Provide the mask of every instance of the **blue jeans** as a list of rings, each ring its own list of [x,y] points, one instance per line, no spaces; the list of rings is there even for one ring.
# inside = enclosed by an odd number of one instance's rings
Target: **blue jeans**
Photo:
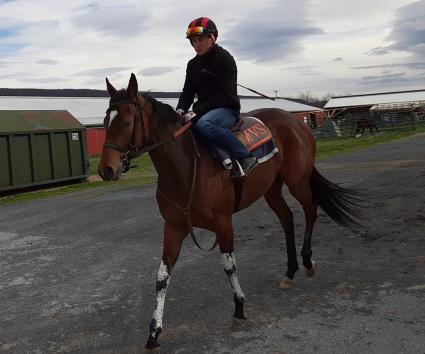
[[[223,108],[218,108],[210,111],[201,117],[196,123],[195,128],[200,135],[204,137],[210,142],[225,150],[234,158],[241,159],[252,155],[245,146],[245,145],[238,140],[229,129],[236,123],[236,118],[231,109]]]

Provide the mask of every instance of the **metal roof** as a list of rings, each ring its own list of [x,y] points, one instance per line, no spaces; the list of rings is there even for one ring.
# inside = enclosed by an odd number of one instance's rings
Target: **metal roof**
[[[101,124],[105,115],[105,112],[109,104],[109,98],[66,98],[44,97],[12,97],[4,96],[0,98],[0,110],[65,110],[72,114],[76,118],[84,125],[91,124]]]
[[[327,103],[324,108],[325,109],[348,107],[365,106],[370,106],[378,104],[399,103],[421,101],[425,101],[425,90],[415,90],[413,91],[395,92],[383,93],[369,94],[352,96],[332,97]]]
[[[3,132],[20,132],[52,130],[61,130],[84,129],[83,125],[67,111],[37,111],[15,110],[0,110],[0,134]]]
[[[391,103],[383,103],[375,105],[370,108],[371,111],[385,111],[406,110],[414,110],[420,108],[425,108],[425,101],[417,101],[413,102]]]
[[[102,124],[106,110],[109,105],[109,98],[105,97],[84,97],[80,98],[70,97],[46,97],[0,96],[0,110],[65,110],[69,112],[84,125],[97,124]],[[279,108],[291,112],[301,112],[322,111],[319,108],[283,99],[278,99],[274,101],[263,99],[241,99],[242,112],[246,112],[260,108]],[[173,98],[161,98],[160,101],[175,107],[179,99]]]

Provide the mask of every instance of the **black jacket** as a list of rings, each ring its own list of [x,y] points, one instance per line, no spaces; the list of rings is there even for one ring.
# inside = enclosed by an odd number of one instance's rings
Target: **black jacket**
[[[178,104],[176,109],[182,109],[188,111],[193,102],[196,94],[197,100],[193,106],[193,110],[196,114],[198,119],[206,113],[216,108],[227,108],[231,109],[238,115],[240,111],[240,101],[237,92],[237,69],[235,61],[232,55],[220,46],[215,45],[209,52],[202,56],[196,56],[188,62],[186,72],[186,77],[183,90],[180,96]]]

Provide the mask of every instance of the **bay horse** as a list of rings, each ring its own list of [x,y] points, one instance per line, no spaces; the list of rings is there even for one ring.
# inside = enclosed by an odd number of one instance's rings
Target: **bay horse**
[[[233,290],[235,307],[234,318],[246,319],[243,308],[245,297],[237,277],[232,220],[236,198],[238,201],[238,211],[246,208],[263,196],[280,221],[285,233],[287,253],[287,271],[280,285],[281,289],[294,287],[294,276],[298,268],[294,230],[293,214],[282,195],[282,185],[286,184],[290,192],[303,207],[306,225],[301,256],[308,276],[314,276],[316,269],[312,259],[311,236],[319,205],[335,222],[348,227],[354,225],[360,213],[358,203],[359,193],[341,187],[325,179],[314,166],[316,149],[314,137],[308,127],[289,113],[279,109],[258,109],[247,114],[257,117],[269,128],[279,152],[272,158],[256,167],[248,176],[242,179],[242,188],[238,194],[229,172],[214,160],[206,145],[199,143],[190,129],[179,135],[175,131],[182,131],[182,120],[172,107],[145,95],[138,95],[138,82],[132,73],[127,89],[116,90],[106,78],[107,90],[110,96],[110,103],[105,120],[106,138],[97,172],[103,180],[117,180],[130,158],[143,152],[148,152],[158,174],[156,198],[160,213],[165,221],[162,258],[157,275],[156,288],[156,300],[146,348],[153,349],[159,346],[158,337],[162,329],[165,298],[173,267],[177,261],[183,241],[192,230],[193,226],[214,232],[220,249],[224,270],[228,277]]]

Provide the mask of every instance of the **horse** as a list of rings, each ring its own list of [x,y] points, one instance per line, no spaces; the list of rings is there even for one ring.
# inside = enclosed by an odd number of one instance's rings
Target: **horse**
[[[156,280],[156,299],[146,348],[153,349],[159,346],[158,337],[162,330],[164,305],[173,267],[178,259],[183,241],[189,234],[193,235],[192,227],[202,228],[215,233],[221,254],[222,264],[232,286],[235,306],[234,317],[241,320],[246,319],[244,312],[245,297],[237,277],[232,216],[236,212],[246,208],[263,196],[269,206],[277,216],[284,230],[287,250],[287,271],[279,285],[280,289],[295,287],[294,277],[299,267],[296,250],[293,215],[282,194],[283,182],[303,208],[306,223],[301,254],[306,273],[310,277],[315,275],[316,267],[312,258],[311,237],[319,206],[337,223],[347,227],[356,225],[361,213],[358,202],[359,193],[342,187],[329,181],[318,172],[314,165],[316,150],[315,139],[308,127],[288,112],[278,109],[259,109],[246,114],[258,118],[271,132],[279,152],[269,160],[260,164],[247,176],[237,180],[229,178],[231,173],[222,167],[212,156],[206,145],[200,142],[191,129],[187,129],[173,108],[145,94],[139,96],[137,79],[132,73],[127,88],[118,90],[105,78],[110,101],[105,120],[106,138],[97,172],[103,180],[117,180],[124,169],[128,168],[129,159],[144,152],[148,152],[158,174],[156,197],[159,210],[164,220],[163,253]],[[238,183],[241,187],[238,193]]]
[[[354,134],[356,138],[361,136],[366,128],[369,128],[370,135],[372,135],[374,129],[378,134],[379,132],[376,121],[373,117],[366,116],[362,116],[356,120],[356,128]]]

